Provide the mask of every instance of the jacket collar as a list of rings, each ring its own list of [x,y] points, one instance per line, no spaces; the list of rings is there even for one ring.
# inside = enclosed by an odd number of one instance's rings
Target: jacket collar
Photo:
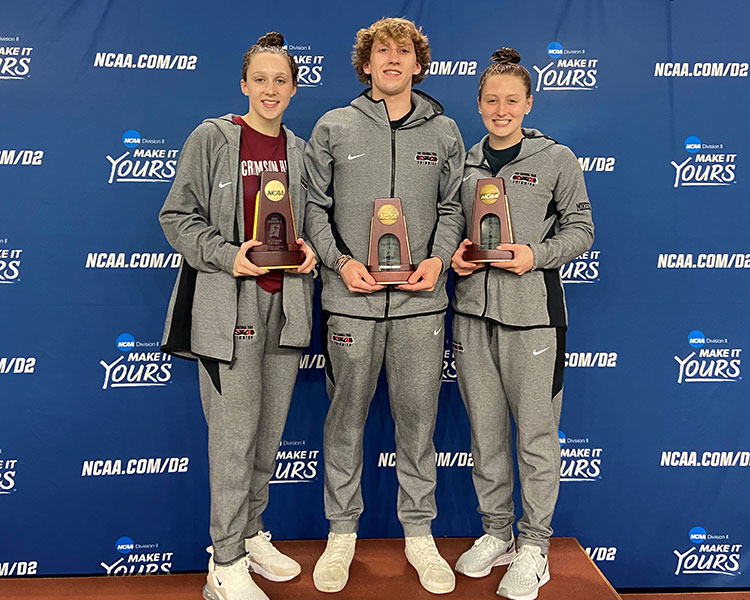
[[[543,150],[557,143],[554,139],[545,136],[539,131],[534,129],[521,128],[524,136],[519,154],[510,164],[518,162]],[[466,161],[466,167],[480,167],[486,169],[490,168],[484,156],[483,148],[486,141],[490,136],[487,134],[467,152]]]
[[[411,100],[414,110],[402,127],[407,128],[443,114],[444,110],[439,102],[427,94],[419,90],[411,89]],[[385,100],[372,100],[372,88],[368,88],[350,102],[351,106],[365,114],[376,122],[390,124],[389,120]]]

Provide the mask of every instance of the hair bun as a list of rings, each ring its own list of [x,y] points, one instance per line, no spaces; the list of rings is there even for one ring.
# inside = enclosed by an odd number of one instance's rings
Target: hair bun
[[[285,43],[284,37],[281,33],[277,32],[269,32],[259,38],[256,45],[262,46],[279,47],[283,47]]]
[[[521,58],[519,53],[515,49],[507,47],[503,47],[495,51],[491,57],[491,61],[497,63],[509,63],[516,64],[520,63]]]

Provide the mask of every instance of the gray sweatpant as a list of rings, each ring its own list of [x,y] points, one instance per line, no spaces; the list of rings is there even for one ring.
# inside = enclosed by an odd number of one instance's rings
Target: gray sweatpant
[[[211,502],[210,534],[213,541],[215,563],[227,565],[245,554],[244,539],[253,535],[263,528],[262,515],[268,501],[268,485],[275,469],[275,460],[283,431],[298,369],[301,349],[279,348],[279,336],[283,318],[281,304],[283,291],[276,294],[266,292],[252,280],[242,280],[240,289],[237,326],[235,333],[235,360],[233,365],[205,360],[200,361],[199,372],[201,398],[208,427],[208,447]],[[257,322],[249,322],[247,311],[249,293],[257,296],[259,318]]]
[[[514,508],[512,496],[514,478],[510,416],[515,419],[517,432],[516,442],[523,509],[523,515],[518,524],[518,543],[536,545],[547,551],[552,530],[550,526],[558,494],[560,477],[560,450],[558,432],[562,400],[562,372],[564,365],[565,335],[563,328],[545,327],[526,329],[510,328],[478,318],[455,315],[453,336],[458,383],[470,419],[474,482],[485,532],[507,541],[513,536]]]
[[[361,477],[363,461],[363,433],[370,403],[374,395],[381,367],[385,359],[391,411],[395,423],[396,471],[399,484],[397,514],[407,536],[430,535],[432,521],[437,513],[435,500],[436,472],[433,437],[441,381],[444,340],[444,313],[380,321],[331,315],[328,319],[326,338],[329,366],[327,388],[331,402],[324,429],[325,483],[325,509],[332,533],[351,533],[357,531],[359,517],[364,508],[361,490]]]

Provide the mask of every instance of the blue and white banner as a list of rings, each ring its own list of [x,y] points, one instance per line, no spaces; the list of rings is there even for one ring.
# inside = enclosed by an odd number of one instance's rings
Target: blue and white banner
[[[231,0],[218,10],[195,0],[151,3],[31,0],[4,5],[0,25],[0,341],[0,577],[69,574],[133,575],[206,569],[209,509],[205,422],[199,402],[196,364],[162,354],[158,347],[169,296],[181,259],[166,242],[156,219],[187,136],[205,117],[248,110],[239,86],[243,52],[265,31],[281,30],[300,67],[299,89],[284,118],[305,139],[323,111],[346,104],[362,90],[350,62],[356,31],[385,15],[411,17],[430,38],[433,61],[421,88],[439,100],[458,124],[468,148],[485,133],[476,106],[478,78],[496,47],[515,46],[531,74],[535,107],[524,123],[573,148],[584,171],[597,228],[593,248],[562,267],[570,319],[560,440],[562,454],[561,491],[553,524],[555,535],[576,536],[616,587],[750,587],[750,522],[747,518],[750,407],[745,352],[749,347],[750,240],[746,220],[750,190],[747,117],[748,53],[743,48],[750,6],[730,0],[706,0],[558,1],[456,3],[387,0],[342,8],[329,0],[256,6]],[[266,523],[276,539],[323,538],[328,531],[323,511],[322,429],[327,407],[318,302],[312,344],[304,356],[272,483]],[[469,425],[457,386],[452,341],[447,338],[436,435],[438,475],[436,536],[476,536],[482,533],[472,481]],[[396,481],[392,422],[383,378],[374,400],[365,435],[363,537],[402,536],[395,510]],[[50,538],[75,541],[76,552],[60,552]]]

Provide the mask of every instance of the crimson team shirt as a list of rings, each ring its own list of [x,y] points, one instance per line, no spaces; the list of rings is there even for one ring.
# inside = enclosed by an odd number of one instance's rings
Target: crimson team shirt
[[[240,171],[242,175],[243,187],[245,240],[252,239],[256,199],[260,186],[260,175],[265,171],[287,173],[286,140],[282,130],[277,137],[268,136],[255,130],[248,125],[241,116],[234,116],[233,121],[242,127],[240,143]],[[272,270],[267,274],[255,278],[259,286],[267,292],[276,293],[282,290],[282,270]]]

